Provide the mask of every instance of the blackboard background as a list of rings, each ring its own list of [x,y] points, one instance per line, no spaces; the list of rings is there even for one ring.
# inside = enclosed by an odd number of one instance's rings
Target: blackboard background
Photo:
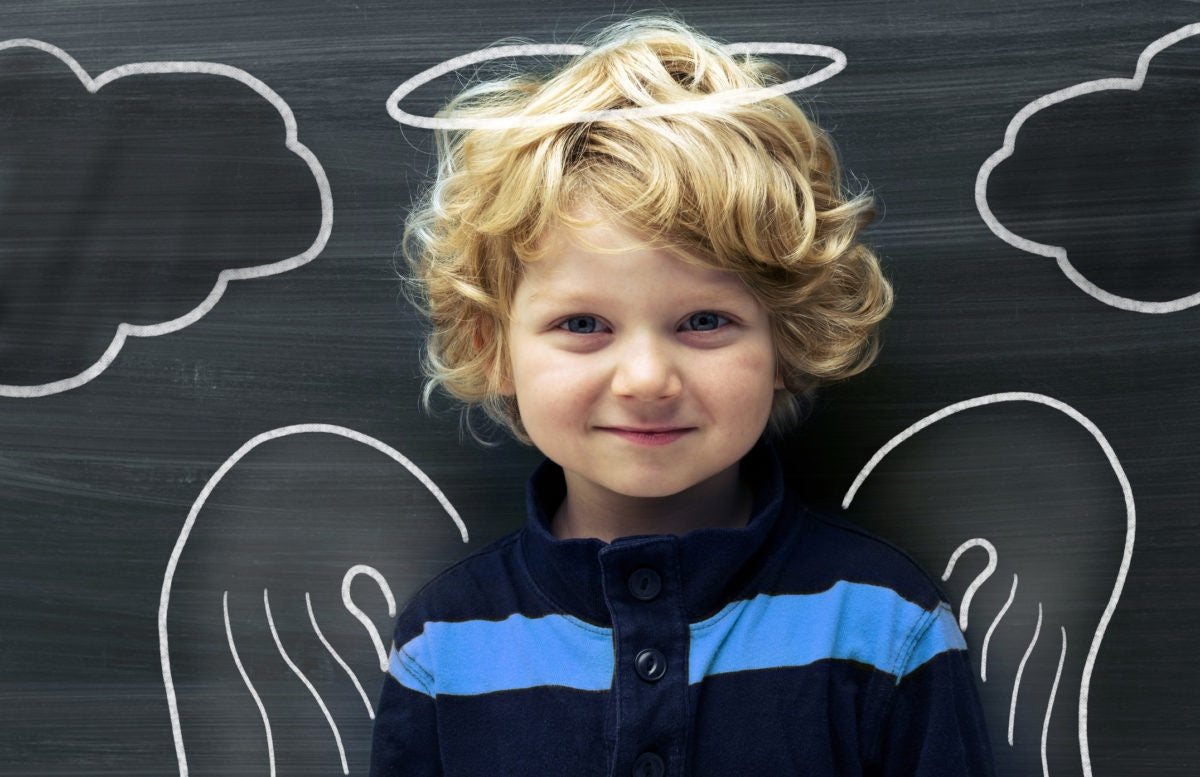
[[[381,568],[401,602],[440,567],[518,526],[522,483],[537,454],[507,441],[490,450],[462,440],[452,411],[428,418],[418,407],[419,324],[399,292],[392,265],[404,210],[430,168],[431,135],[390,120],[383,103],[399,82],[436,63],[515,35],[546,44],[604,24],[610,12],[579,3],[223,2],[4,2],[0,38],[37,38],[67,51],[92,77],[123,63],[202,60],[238,67],[270,86],[294,112],[299,136],[328,176],[334,211],[330,241],[312,262],[273,277],[232,282],[213,310],[186,329],[129,341],[104,372],[75,388],[41,396],[0,396],[0,771],[11,775],[171,774],[179,769],[161,668],[158,618],[168,562],[204,486],[236,451],[260,433],[307,422],[341,425],[400,450],[442,488],[470,528],[469,545],[426,488],[377,450],[333,433],[307,432],[261,443],[217,484],[180,559],[167,624],[191,773],[269,774],[261,719],[232,666],[220,615],[224,591],[245,662],[271,710],[279,773],[340,773],[329,724],[282,663],[262,618],[262,590],[269,587],[285,646],[324,693],[343,734],[350,773],[364,774],[369,723],[362,703],[320,645],[303,643],[305,591],[328,634],[374,696],[380,678],[364,628],[340,607],[340,575],[354,562]],[[1195,668],[1200,432],[1200,314],[1193,308],[1159,316],[1118,310],[1082,293],[1049,260],[1016,249],[990,232],[975,206],[974,179],[1016,112],[1038,97],[1094,78],[1128,78],[1149,43],[1200,18],[1197,2],[874,2],[678,3],[685,20],[722,39],[812,42],[844,50],[849,67],[801,97],[835,137],[849,168],[878,193],[881,217],[871,233],[899,295],[877,367],[824,393],[807,425],[781,445],[790,481],[814,504],[834,507],[873,452],[912,423],[960,400],[1007,391],[1037,392],[1072,406],[1101,429],[1126,471],[1137,505],[1136,545],[1120,601],[1096,656],[1087,708],[1090,753],[1082,758],[1076,734],[1083,657],[1114,584],[1128,532],[1121,489],[1095,438],[1060,411],[1028,401],[967,410],[915,436],[887,457],[852,505],[851,516],[907,548],[936,575],[959,542],[980,535],[994,542],[1001,565],[975,599],[967,638],[975,651],[1018,572],[1022,588],[994,641],[984,695],[1002,774],[1040,774],[1038,738],[1063,626],[1070,644],[1050,734],[1050,774],[1189,775],[1200,761],[1200,675]],[[182,315],[202,300],[221,269],[279,261],[309,247],[321,221],[317,185],[301,160],[284,149],[281,117],[255,93],[218,76],[127,76],[90,97],[60,61],[35,49],[0,51],[0,385],[33,386],[71,377],[97,361],[121,321],[145,325]],[[1200,292],[1200,38],[1189,38],[1156,57],[1142,93],[1104,92],[1045,111],[988,189],[995,215],[1015,233],[1064,247],[1095,283],[1123,296],[1162,301]],[[1012,748],[1004,740],[1013,679],[1042,603],[1044,637],[1030,654]],[[970,550],[945,588],[957,602],[982,564],[983,552]],[[389,619],[378,593],[356,579],[354,595],[386,635]],[[412,97],[413,112],[431,112],[456,82],[445,78]]]

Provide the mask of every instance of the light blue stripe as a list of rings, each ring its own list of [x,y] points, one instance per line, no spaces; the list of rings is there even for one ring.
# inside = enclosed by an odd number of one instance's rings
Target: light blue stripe
[[[389,656],[388,673],[402,685],[414,691],[430,696],[434,696],[431,685],[431,678],[407,656],[402,656],[393,644]]]
[[[899,679],[915,670],[938,654],[947,650],[966,650],[965,641],[954,616],[948,605],[943,604],[938,608],[934,621],[918,641],[902,671],[898,673]]]
[[[739,671],[804,666],[828,658],[856,661],[896,676],[897,681],[943,651],[966,648],[949,607],[944,604],[931,613],[884,587],[842,581],[820,594],[766,595],[731,603],[715,616],[690,626],[689,683],[695,684],[710,676]],[[611,629],[593,626],[571,616],[555,615],[532,618],[517,614],[501,621],[428,622],[423,633],[392,652],[389,671],[401,684],[425,695],[470,695],[543,686],[557,686],[589,691],[609,690],[615,667]]]
[[[389,670],[403,685],[428,695],[448,694],[469,695],[542,686],[559,686],[589,691],[608,690],[612,683],[614,662],[611,629],[595,627],[570,616],[552,615],[535,618],[515,614],[501,621],[428,622],[422,634],[401,647]],[[415,674],[431,676],[431,687],[423,689],[403,668],[414,664]]]
[[[894,675],[898,678],[943,650],[965,647],[952,618],[953,635],[944,627],[938,611],[929,612],[885,587],[841,581],[822,593],[798,595],[760,595],[752,599],[732,603],[714,617],[692,626],[688,682],[697,683],[709,676],[738,671],[800,666],[831,658],[855,661]],[[939,621],[926,631],[932,618]]]

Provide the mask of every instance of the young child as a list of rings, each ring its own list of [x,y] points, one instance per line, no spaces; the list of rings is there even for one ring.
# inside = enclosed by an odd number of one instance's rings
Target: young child
[[[874,256],[855,237],[873,215],[869,197],[844,195],[831,142],[786,95],[745,104],[715,103],[666,115],[466,130],[441,135],[439,179],[409,221],[406,245],[432,324],[426,361],[431,384],[476,407],[548,457],[529,480],[525,528],[467,557],[420,590],[400,616],[375,725],[372,775],[417,775],[712,775],[975,775],[991,773],[988,742],[963,640],[947,603],[928,577],[898,550],[846,524],[810,511],[785,489],[775,455],[760,438],[797,420],[799,395],[864,369],[875,356],[873,332],[890,307],[891,293]],[[583,54],[552,76],[482,84],[456,98],[442,115],[473,118],[526,117],[680,103],[777,84],[778,70],[762,59],[725,54],[718,44],[674,20],[642,18],[610,26]]]

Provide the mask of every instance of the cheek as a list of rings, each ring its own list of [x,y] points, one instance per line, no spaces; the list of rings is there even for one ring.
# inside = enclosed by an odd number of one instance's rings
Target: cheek
[[[523,419],[534,424],[562,424],[581,414],[595,395],[594,386],[596,382],[589,372],[557,352],[544,352],[538,349],[518,349],[513,356],[513,387]]]
[[[760,347],[742,352],[722,365],[714,365],[707,373],[720,381],[718,390],[724,403],[733,412],[755,422],[758,417],[769,413],[774,398],[775,390],[782,386],[776,369],[774,351],[769,347]]]
[[[773,385],[777,377],[777,362],[775,353],[770,341],[758,343],[752,348],[748,348],[737,355],[732,368],[739,372],[746,381],[759,385],[766,383]]]

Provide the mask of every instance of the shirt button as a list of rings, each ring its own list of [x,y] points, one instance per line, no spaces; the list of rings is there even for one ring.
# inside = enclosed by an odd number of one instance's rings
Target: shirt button
[[[635,761],[632,772],[633,777],[662,777],[665,773],[665,765],[661,757],[654,753],[650,752],[645,752],[638,757]]]
[[[636,598],[643,601],[649,601],[657,597],[661,590],[661,579],[658,573],[652,569],[643,568],[633,572],[628,581],[628,587],[632,595]]]
[[[665,675],[667,668],[666,658],[661,652],[655,649],[644,649],[638,653],[635,659],[635,667],[637,672],[642,679],[651,682],[657,681]]]

